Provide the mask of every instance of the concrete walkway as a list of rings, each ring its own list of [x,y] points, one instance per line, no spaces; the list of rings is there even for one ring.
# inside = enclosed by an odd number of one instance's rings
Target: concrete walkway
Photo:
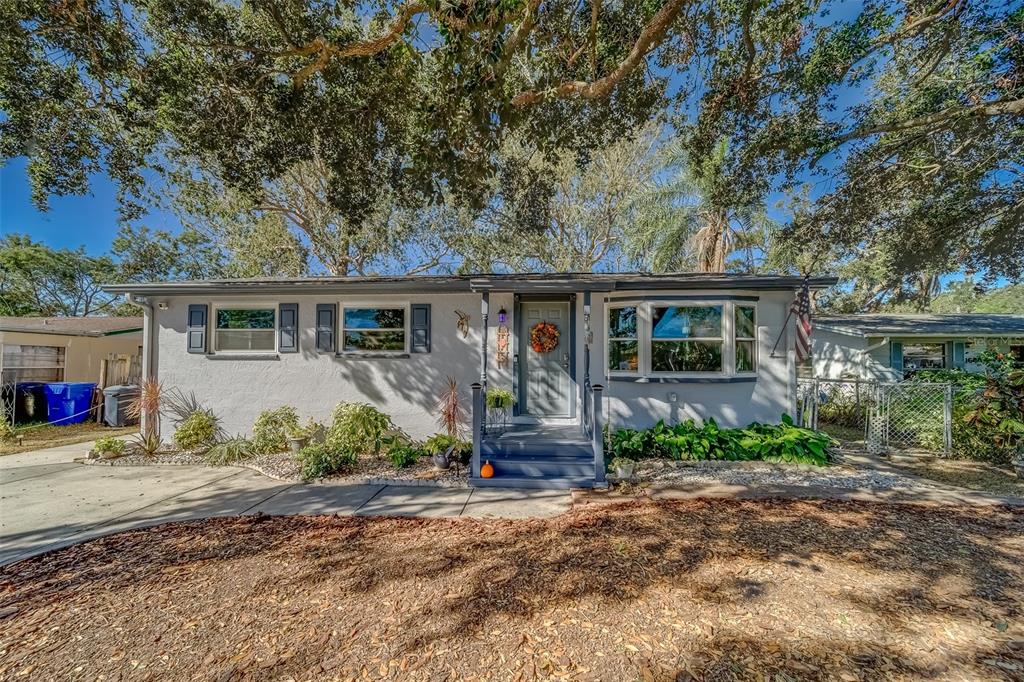
[[[566,491],[412,487],[401,486],[280,483],[248,469],[229,467],[156,466],[152,467],[92,467],[73,461],[87,452],[92,443],[0,457],[0,565],[110,533],[162,523],[211,517],[262,513],[270,515],[309,514],[338,514],[441,517],[462,516],[518,518],[555,516],[569,509],[572,500]]]

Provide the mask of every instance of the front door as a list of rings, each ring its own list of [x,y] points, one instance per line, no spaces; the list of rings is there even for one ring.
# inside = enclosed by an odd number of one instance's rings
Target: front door
[[[572,385],[570,370],[572,361],[571,316],[571,306],[568,300],[547,301],[522,301],[521,306],[519,337],[521,341],[521,372],[522,400],[521,413],[537,417],[570,417]]]

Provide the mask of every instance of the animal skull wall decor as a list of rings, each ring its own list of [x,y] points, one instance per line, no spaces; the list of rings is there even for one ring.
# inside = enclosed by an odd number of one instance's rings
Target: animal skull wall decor
[[[470,326],[470,315],[460,310],[455,310],[455,313],[458,317],[457,328],[462,334],[463,338],[468,337]]]

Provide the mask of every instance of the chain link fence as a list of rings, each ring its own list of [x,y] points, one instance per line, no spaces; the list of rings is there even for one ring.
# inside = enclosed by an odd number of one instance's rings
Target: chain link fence
[[[871,409],[868,414],[867,445],[869,453],[877,454],[892,450],[923,450],[931,452],[949,453],[952,448],[952,414],[953,388],[951,384],[918,382],[911,381],[892,384],[878,384],[875,388]]]
[[[951,451],[952,402],[953,388],[950,384],[918,382],[913,381],[893,383],[854,379],[831,379],[815,378],[799,380],[797,406],[799,423],[809,428],[821,429],[845,439],[858,433],[863,439],[869,452],[879,454],[892,450],[925,450],[944,454]]]

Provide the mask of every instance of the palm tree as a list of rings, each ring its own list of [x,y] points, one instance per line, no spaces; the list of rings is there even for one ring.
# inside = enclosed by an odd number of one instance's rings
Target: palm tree
[[[633,259],[653,271],[687,270],[692,269],[701,272],[723,272],[733,264],[744,270],[754,270],[763,256],[774,224],[768,217],[762,202],[745,200],[733,191],[727,174],[728,140],[722,140],[709,158],[698,162],[678,144],[670,145],[665,151],[662,165],[668,179],[657,185],[649,195],[647,210],[630,235],[629,251]],[[739,251],[744,254],[740,263],[730,264],[730,258]]]

